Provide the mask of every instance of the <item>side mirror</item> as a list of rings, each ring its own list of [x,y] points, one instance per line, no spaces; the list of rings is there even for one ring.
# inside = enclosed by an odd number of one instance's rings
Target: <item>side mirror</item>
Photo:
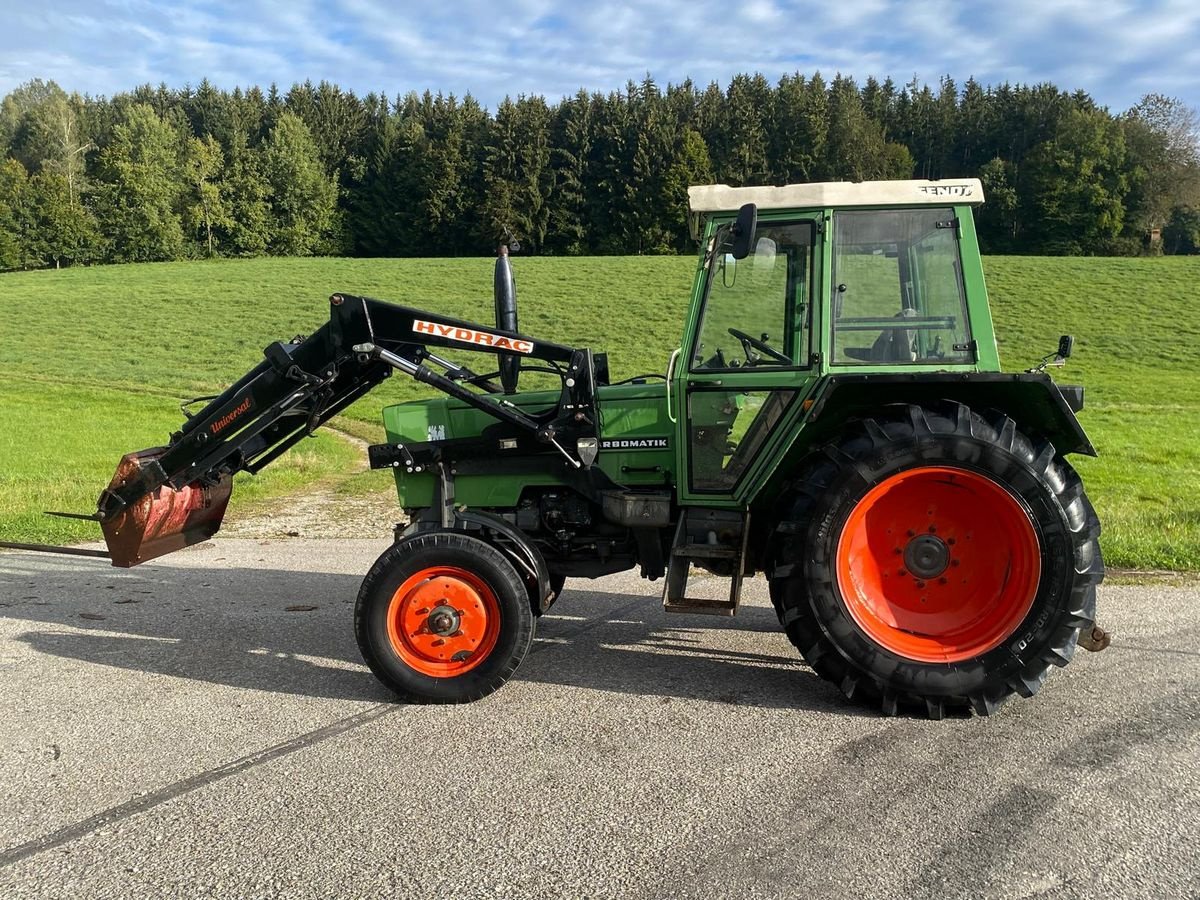
[[[751,277],[753,284],[761,288],[769,284],[775,269],[777,258],[777,243],[770,238],[760,237],[755,244],[753,256],[749,258],[751,262]]]
[[[1073,351],[1074,339],[1072,335],[1062,335],[1059,339],[1058,345],[1055,353],[1044,357],[1038,365],[1026,370],[1029,373],[1043,373],[1048,366],[1059,367],[1063,366],[1066,359],[1070,357]]]
[[[736,260],[745,259],[749,254],[757,222],[757,208],[755,204],[749,203],[741,207],[732,229],[733,240],[730,255]]]

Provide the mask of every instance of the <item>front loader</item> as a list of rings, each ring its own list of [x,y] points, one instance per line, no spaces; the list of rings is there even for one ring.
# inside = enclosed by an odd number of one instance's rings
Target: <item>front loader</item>
[[[384,409],[387,442],[369,448],[371,467],[392,470],[405,520],[362,584],[355,612],[356,637],[370,670],[403,700],[459,703],[485,696],[505,684],[529,650],[538,618],[556,601],[567,577],[595,577],[636,567],[644,578],[663,581],[662,602],[669,612],[735,615],[745,578],[763,572],[781,625],[814,670],[850,698],[867,699],[887,714],[914,707],[937,719],[956,708],[988,715],[1009,696],[1035,694],[1051,668],[1068,663],[1078,642],[1095,649],[1108,639],[1095,625],[1095,591],[1103,576],[1098,520],[1067,455],[1096,453],[1077,420],[1084,390],[1054,383],[1044,369],[1071,354],[1069,337],[1043,365],[1023,373],[1001,373],[971,211],[984,197],[977,179],[731,187],[712,185],[689,190],[692,225],[701,247],[684,334],[662,373],[610,384],[605,355],[520,333],[511,267],[504,251],[497,262],[495,328],[350,294],[332,296],[329,323],[307,338],[269,345],[262,363],[185,422],[165,446],[128,455],[96,508],[114,566],[135,565],[217,533],[236,471],[255,472],[397,370],[445,394]],[[479,373],[436,354],[446,349],[478,351],[496,358],[495,370]],[[696,568],[725,580],[726,598],[695,597],[688,580]],[[554,390],[519,390],[520,374],[533,368],[558,378]]]

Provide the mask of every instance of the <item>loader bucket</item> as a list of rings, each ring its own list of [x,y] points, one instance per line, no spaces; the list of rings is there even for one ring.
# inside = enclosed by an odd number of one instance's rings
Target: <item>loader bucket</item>
[[[118,513],[100,522],[113,565],[127,568],[210,538],[219,530],[232,490],[232,476],[224,475],[215,486],[194,482],[177,489],[164,485],[139,497]],[[154,448],[127,454],[121,460],[107,490],[112,491],[135,478],[148,462],[159,459],[165,448]]]

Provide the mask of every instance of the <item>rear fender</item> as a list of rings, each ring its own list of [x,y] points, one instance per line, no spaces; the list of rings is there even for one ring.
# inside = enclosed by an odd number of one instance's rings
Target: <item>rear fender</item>
[[[1050,440],[1061,455],[1076,453],[1096,457],[1096,451],[1074,413],[1083,408],[1083,389],[1077,386],[1059,386],[1043,373],[917,373],[912,375],[836,375],[828,377],[815,394],[814,402],[804,419],[798,443],[813,445],[837,431],[846,419],[865,414],[885,404],[898,403],[927,403],[943,400],[958,401],[980,412],[998,409],[1016,421],[1024,432]]]

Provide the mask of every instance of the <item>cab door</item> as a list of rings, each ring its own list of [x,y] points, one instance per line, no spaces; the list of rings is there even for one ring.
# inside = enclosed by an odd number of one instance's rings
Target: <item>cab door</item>
[[[819,260],[817,226],[819,214],[774,221],[759,220],[748,257],[737,261],[721,245],[711,254],[706,284],[689,317],[690,329],[669,388],[678,400],[676,441],[681,500],[686,504],[741,507],[753,496],[772,459],[786,448],[785,432],[815,380],[814,334],[819,327],[817,309]]]

